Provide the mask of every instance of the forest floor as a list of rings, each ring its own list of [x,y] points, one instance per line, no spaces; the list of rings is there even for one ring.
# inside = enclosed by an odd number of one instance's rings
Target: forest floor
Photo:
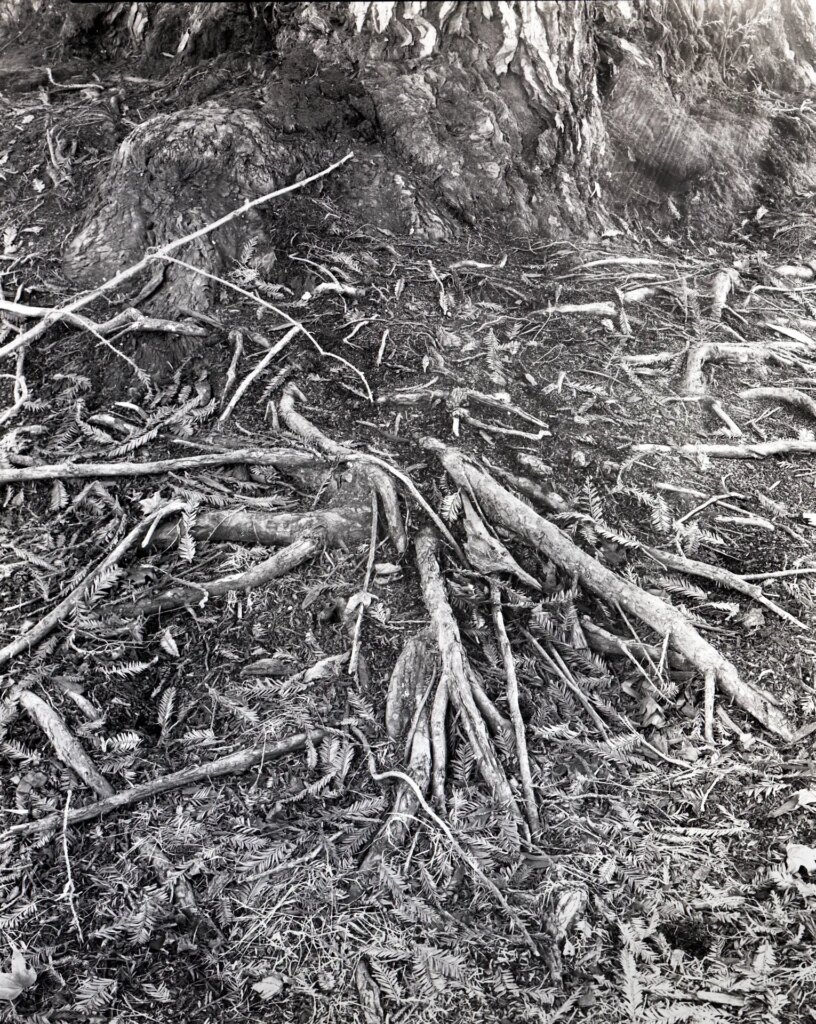
[[[306,341],[292,341],[222,418],[239,329],[238,382],[265,356],[277,317],[224,287],[214,326],[175,372],[145,382],[131,372],[132,338],[106,342],[61,324],[3,367],[0,448],[2,645],[30,629],[161,500],[177,500],[186,525],[179,545],[130,550],[43,642],[4,665],[0,794],[2,860],[0,1018],[29,1020],[276,1021],[813,1021],[816,836],[816,760],[806,728],[816,715],[814,416],[783,393],[742,396],[760,385],[813,395],[816,313],[811,301],[813,196],[785,210],[753,211],[731,237],[715,244],[628,228],[593,242],[507,243],[474,232],[455,245],[339,228],[295,237],[289,253],[316,268],[307,296],[277,292],[273,300],[343,362],[318,356]],[[331,440],[378,457],[408,476],[461,544],[466,544],[462,495],[421,442],[429,436],[456,446],[550,516],[584,549],[618,574],[671,603],[752,682],[761,684],[804,734],[791,743],[771,734],[718,691],[708,739],[701,677],[670,656],[664,640],[503,532],[499,534],[541,591],[504,583],[504,613],[516,663],[540,831],[519,850],[453,723],[445,825],[418,809],[409,839],[364,870],[360,867],[393,802],[393,779],[375,779],[367,746],[382,770],[404,768],[403,750],[385,732],[387,682],[405,642],[429,627],[412,544],[401,557],[388,539],[325,550],[273,584],[140,620],[116,612],[167,581],[205,582],[260,562],[268,549],[192,538],[201,509],[285,511],[303,507],[303,494],[275,472],[218,466],[150,475],[15,482],[15,469],[64,462],[132,462],[294,443],[280,420],[280,397],[291,382],[303,392],[297,409]],[[72,293],[58,272],[60,250],[117,138],[95,107],[86,120],[99,131],[73,156],[59,144],[62,96],[0,96],[0,298],[32,305],[61,305]],[[196,781],[95,820],[69,825],[66,816],[95,798],[61,760],[23,694],[51,707],[116,792],[319,727],[330,732],[299,750],[208,781]],[[503,660],[491,621],[490,575],[462,564],[448,546],[440,564],[472,668],[500,714],[509,716]],[[770,574],[761,592],[802,626],[734,591],[665,568],[644,544],[746,575]],[[753,446],[782,438],[794,442],[783,454],[740,459],[678,445]],[[257,287],[263,240],[249,241],[231,283]],[[753,349],[711,350],[695,389],[686,368],[703,345],[735,342]],[[625,640],[621,652],[602,654],[587,641],[594,624]],[[128,305],[115,296],[91,309],[98,321]],[[405,493],[409,533],[426,515]],[[349,285],[357,294],[314,290],[319,281]],[[282,203],[331,205],[303,191]],[[355,647],[366,671],[347,671]],[[56,812],[51,829],[30,828]]]

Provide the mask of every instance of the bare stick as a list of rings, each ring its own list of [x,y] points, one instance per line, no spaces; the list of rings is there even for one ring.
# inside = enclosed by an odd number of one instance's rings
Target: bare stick
[[[105,798],[113,795],[114,791],[109,782],[99,773],[88,755],[78,740],[74,737],[62,717],[48,704],[33,692],[27,690],[20,692],[18,699],[29,715],[43,731],[50,742],[59,760],[74,772],[90,788],[99,796]]]
[[[0,484],[17,483],[58,479],[97,479],[107,477],[133,477],[214,466],[242,464],[265,465],[289,469],[315,465],[315,457],[307,452],[299,452],[287,448],[283,449],[243,449],[148,462],[84,463],[67,462],[54,464],[19,468],[0,468]]]
[[[491,600],[494,624],[504,665],[507,682],[507,698],[515,736],[515,742],[524,801],[531,833],[536,836],[541,826],[536,803],[526,742],[525,728],[519,705],[519,691],[515,663],[505,625],[501,607],[501,593],[497,583],[491,582]]]
[[[362,624],[365,609],[366,599],[369,595],[370,580],[376,555],[378,522],[376,494],[372,488],[371,497],[371,526],[369,550],[366,571],[358,610],[353,632],[352,647],[348,670],[350,675],[356,678],[358,673],[358,665],[360,654],[360,640]]]
[[[451,477],[459,484],[473,489],[485,513],[503,528],[513,530],[529,544],[544,553],[555,563],[604,600],[617,601],[628,611],[657,631],[662,636],[669,636],[671,644],[704,676],[707,671],[714,671],[717,683],[745,710],[771,731],[790,741],[796,732],[788,719],[760,688],[744,681],[733,664],[703,638],[678,610],[635,584],[617,575],[581,549],[558,528],[508,492],[456,450],[434,439],[426,439],[423,443],[427,450],[435,452]]]
[[[301,188],[331,173],[354,157],[352,151],[343,158],[317,173],[294,183],[245,203],[213,222],[179,239],[169,242],[153,253],[149,253],[136,263],[123,270],[92,291],[84,293],[67,305],[53,310],[34,326],[0,349],[0,358],[28,345],[44,334],[53,323],[89,305],[104,293],[115,289],[137,275],[153,261],[166,256],[191,242],[216,230],[239,216],[264,203]]]
[[[117,564],[125,553],[149,526],[175,508],[172,503],[155,511],[130,531],[102,561],[86,575],[84,579],[50,612],[26,632],[0,650],[0,667],[24,651],[30,650],[46,637],[77,605],[88,591],[94,580],[108,569]]]
[[[743,445],[692,443],[677,446],[656,444],[638,444],[632,446],[632,451],[653,453],[657,452],[691,456],[701,454],[714,458],[758,459],[780,455],[811,455],[816,453],[816,441],[791,438]]]
[[[132,787],[100,801],[72,810],[67,815],[67,824],[71,825],[101,817],[167,792],[190,785],[196,785],[218,777],[241,773],[258,764],[304,748],[308,744],[316,744],[326,735],[325,729],[296,734],[284,740],[239,751],[209,763],[187,767],[176,772]],[[13,835],[41,833],[57,827],[64,815],[56,813],[37,820],[10,827],[0,837],[0,841]]]
[[[641,549],[663,565],[676,571],[706,579],[749,597],[779,617],[802,629],[807,629],[806,624],[766,597],[760,587],[751,584],[743,577],[735,574],[726,569],[668,552],[645,546]]]
[[[112,607],[111,610],[124,617],[148,616],[187,605],[200,606],[211,597],[222,596],[230,592],[238,592],[257,588],[291,571],[319,550],[319,542],[312,538],[303,538],[278,551],[271,557],[245,571],[202,584],[192,583],[188,586],[178,586],[167,590],[153,598],[148,598],[134,603]]]
[[[263,357],[256,366],[241,382],[224,410],[219,417],[219,422],[223,422],[228,419],[239,400],[253,382],[259,376],[272,360],[300,331],[300,326],[291,328]]]

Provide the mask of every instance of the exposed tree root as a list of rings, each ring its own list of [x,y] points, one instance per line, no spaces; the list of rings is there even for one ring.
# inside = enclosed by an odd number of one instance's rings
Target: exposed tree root
[[[208,583],[175,586],[153,597],[111,608],[117,615],[128,618],[140,616],[149,616],[184,606],[201,606],[211,597],[223,596],[230,592],[246,591],[262,586],[286,574],[318,552],[321,545],[317,539],[305,537],[283,548],[272,556],[249,569]]]
[[[464,651],[457,622],[449,605],[437,559],[438,541],[430,529],[426,528],[420,531],[416,541],[417,563],[421,580],[423,595],[440,654],[442,666],[442,678],[440,682],[460,716],[463,727],[481,775],[497,802],[508,809],[517,822],[521,817],[504,769],[499,760],[474,696],[471,682],[473,674]],[[435,777],[440,772],[440,765],[434,763]],[[442,713],[435,706],[434,715]]]
[[[516,752],[519,763],[519,773],[528,823],[533,837],[540,831],[540,820],[533,787],[532,776],[527,749],[525,729],[519,705],[519,691],[515,663],[505,625],[501,607],[501,593],[499,588],[495,583],[491,585],[491,602],[494,624],[507,680],[507,696],[514,731]]]
[[[405,644],[391,675],[386,705],[386,728],[392,741],[407,748],[407,771],[422,795],[427,792],[432,772],[432,757],[429,714],[427,707],[427,697],[436,672],[438,657],[429,644],[429,637],[425,632],[409,639]],[[406,838],[419,806],[417,795],[414,789],[401,782],[386,822],[366,853],[361,866],[365,868],[374,867],[387,849],[400,847]]]
[[[241,773],[258,764],[318,743],[326,734],[326,730],[318,729],[293,735],[286,739],[239,751],[208,763],[185,768],[177,772],[140,784],[88,805],[70,810],[67,816],[67,824],[76,824],[98,818],[147,800],[155,796],[187,786],[206,782],[214,778]],[[0,835],[0,841],[15,835],[33,835],[51,831],[61,825],[63,817],[61,811],[39,819],[10,827]]]
[[[284,390],[278,406],[281,419],[288,429],[326,454],[336,459],[357,459],[357,453],[329,439],[295,409],[295,398],[304,398],[296,386],[290,383]],[[379,467],[368,462],[356,462],[353,468],[362,473],[368,482],[375,490],[380,499],[391,539],[400,556],[406,551],[408,542],[395,485],[390,477]]]
[[[804,411],[816,421],[816,401],[809,395],[795,388],[779,387],[761,387],[748,389],[739,392],[737,397],[747,401],[762,401],[781,402],[791,405]]]
[[[370,505],[358,473],[352,487],[347,487],[339,494],[338,506],[314,512],[292,513],[267,513],[255,510],[215,510],[199,511],[188,530],[195,540],[217,542],[229,541],[252,545],[273,546],[288,545],[306,537],[319,537],[330,547],[354,546],[364,541],[367,535]],[[166,547],[175,544],[183,532],[180,522],[166,525],[154,533],[152,541],[153,546]]]
[[[485,873],[472,853],[458,842],[447,824],[428,804],[415,781],[403,772],[393,771],[378,772],[370,746],[364,735],[354,727],[352,731],[367,753],[369,775],[376,781],[392,779],[403,783],[414,792],[417,802],[424,812],[444,833],[451,845],[493,897],[524,938],[529,947],[539,955],[542,951],[519,916],[498,887]],[[543,951],[550,961],[549,965],[556,977],[560,977],[560,962],[557,949]]]
[[[662,648],[642,642],[620,637],[599,626],[584,615],[581,619],[581,626],[590,648],[599,653],[607,655],[628,657],[630,654],[651,664],[658,664],[662,661],[663,652]],[[674,669],[681,671],[689,669],[689,662],[676,652],[669,650],[666,655],[669,665]]]
[[[709,362],[760,366],[765,363],[787,366],[793,365],[803,366],[802,358],[812,355],[813,347],[797,341],[781,342],[776,341],[759,345],[732,343],[708,342],[692,350],[689,354],[684,377],[684,393],[692,395],[704,394],[705,390],[705,382],[703,376],[703,367]]]
[[[711,671],[723,690],[745,710],[771,731],[790,741],[796,732],[785,716],[764,692],[741,679],[734,665],[720,654],[675,608],[627,580],[619,577],[578,547],[560,530],[503,488],[459,452],[434,439],[424,441],[426,449],[436,453],[446,470],[458,485],[466,488],[476,496],[484,513],[496,524],[513,531],[598,596],[612,603],[616,602],[663,636],[705,677]]]

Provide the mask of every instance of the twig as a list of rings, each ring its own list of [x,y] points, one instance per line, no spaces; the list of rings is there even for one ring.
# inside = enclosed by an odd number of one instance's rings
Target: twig
[[[323,358],[335,360],[345,366],[360,378],[366,390],[367,399],[371,402],[375,401],[366,377],[357,367],[343,357],[324,349],[313,335],[301,322],[296,320],[283,310],[255,294],[225,279],[210,273],[189,263],[167,255],[161,255],[161,259],[183,267],[189,271],[245,296],[252,301],[274,312],[291,325],[299,329]]]
[[[187,235],[166,244],[153,253],[149,253],[136,263],[118,273],[97,288],[80,296],[67,305],[53,310],[37,324],[0,349],[0,358],[29,345],[44,334],[50,325],[89,305],[104,293],[115,289],[138,274],[154,260],[164,258],[191,242],[216,230],[237,217],[264,203],[301,188],[328,175],[353,158],[353,152],[349,152],[340,160],[319,172],[275,191],[246,202],[218,219]]]
[[[369,595],[370,580],[376,555],[378,522],[376,493],[372,487],[371,496],[371,533],[366,571],[360,598],[361,596],[353,632],[352,646],[348,669],[350,675],[356,678],[358,673],[358,665],[360,654],[360,640],[362,623],[365,609],[366,599]]]
[[[63,813],[62,846],[67,878],[62,894],[68,901],[73,923],[80,942],[84,942],[83,931],[77,915],[74,897],[75,893],[75,888],[69,854],[67,837],[68,819],[69,811],[73,790],[69,788],[67,795]]]
[[[110,797],[71,811],[64,815],[67,824],[71,825],[101,817],[144,801],[154,796],[190,785],[196,785],[214,778],[241,773],[262,762],[302,749],[308,744],[312,745],[320,741],[327,733],[323,728],[312,731],[300,733],[273,744],[265,743],[256,747],[245,749],[208,763],[188,767],[145,783],[135,785]],[[58,825],[64,816],[58,812],[43,818],[13,826],[0,835],[0,841],[15,835],[46,832]]]
[[[531,832],[534,837],[540,830],[541,826],[533,787],[532,776],[526,742],[525,728],[519,705],[519,691],[515,663],[505,625],[501,607],[501,590],[495,582],[491,582],[491,600],[494,624],[504,665],[507,682],[507,699],[515,736],[515,743],[524,800]]]
[[[301,330],[300,325],[290,329],[263,357],[256,366],[242,381],[235,391],[227,406],[219,417],[219,422],[223,422],[228,419],[239,400],[253,382],[280,352]],[[236,345],[236,356],[239,351]]]

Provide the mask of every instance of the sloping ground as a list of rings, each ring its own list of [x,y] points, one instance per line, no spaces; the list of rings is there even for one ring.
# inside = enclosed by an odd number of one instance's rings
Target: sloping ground
[[[247,238],[238,266],[227,270],[206,336],[193,336],[172,380],[143,379],[127,361],[138,341],[55,325],[21,359],[7,358],[3,421],[3,645],[30,634],[61,601],[70,601],[60,624],[32,648],[3,658],[3,929],[17,955],[7,1011],[31,1020],[135,1019],[200,1021],[807,1020],[814,981],[812,774],[814,541],[812,414],[791,392],[745,395],[759,386],[813,394],[812,196],[788,210],[759,213],[718,246],[624,231],[595,243],[502,245],[474,234],[458,247],[353,230],[324,196],[304,190],[277,202],[290,222],[313,223],[316,207],[332,230],[298,235],[276,260],[309,260],[284,291],[262,242]],[[43,145],[43,112],[27,101],[9,107],[2,131],[5,298],[45,307],[66,297],[55,283],[65,206],[83,200],[95,154],[66,182]],[[706,715],[703,678],[613,592],[601,598],[508,526],[474,468],[486,470],[524,504],[549,518],[600,566],[670,604],[737,668],[741,680],[764,687],[802,735],[787,743],[718,690]],[[417,739],[439,692],[435,648],[445,638],[468,659],[490,745],[478,747],[466,701],[448,719],[444,812]],[[400,507],[412,544],[402,553],[399,530],[383,513],[374,546],[352,454],[372,454],[399,472]],[[234,575],[270,563],[271,516],[286,550],[320,540],[275,581],[244,589]],[[752,596],[689,573],[689,558],[743,577],[772,574]],[[98,467],[204,455],[212,462],[126,477]],[[511,691],[515,673],[537,827],[532,827]],[[277,348],[290,323],[227,285],[255,291],[306,328],[325,354],[301,331]],[[340,536],[293,527],[325,511],[344,517]],[[176,590],[186,608],[154,614],[134,603]],[[177,530],[158,526],[146,547],[138,524],[169,505]],[[436,549],[418,492],[453,538]],[[484,779],[490,757],[509,781],[505,800]],[[408,822],[380,839],[397,792]],[[400,692],[386,702],[392,670],[408,644]],[[102,300],[85,312],[99,325],[121,309]],[[473,461],[463,467],[437,443],[456,445]],[[754,458],[726,458],[710,444],[735,446]],[[403,772],[431,784],[420,802]],[[71,591],[97,566],[92,586],[71,602]],[[789,450],[765,458],[762,444],[782,439]],[[110,814],[108,790],[131,797]],[[230,467],[230,452],[262,451]],[[203,588],[227,578],[222,595]]]

